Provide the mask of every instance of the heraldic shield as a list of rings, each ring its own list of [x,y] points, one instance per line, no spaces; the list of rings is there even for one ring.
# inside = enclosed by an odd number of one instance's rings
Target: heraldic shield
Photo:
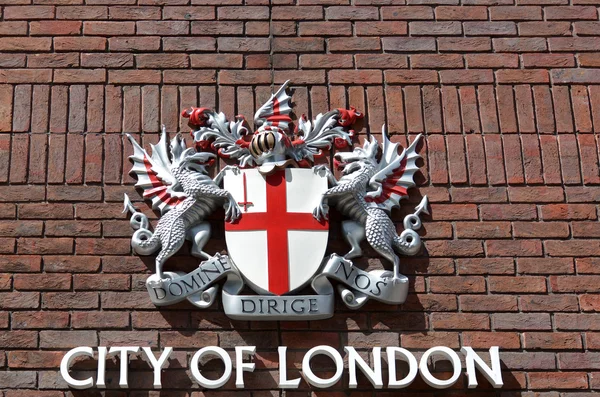
[[[300,288],[307,284],[318,271],[323,260],[327,245],[329,224],[326,219],[318,221],[312,214],[328,187],[327,178],[310,169],[288,168],[264,176],[256,169],[244,169],[239,173],[227,172],[224,179],[224,189],[230,192],[242,210],[241,217],[233,223],[225,222],[225,232],[228,254],[246,282],[258,292],[278,295],[282,295]]]

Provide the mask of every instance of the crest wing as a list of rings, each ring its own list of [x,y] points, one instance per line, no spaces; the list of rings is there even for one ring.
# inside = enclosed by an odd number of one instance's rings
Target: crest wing
[[[290,102],[291,98],[286,91],[289,80],[282,85],[276,93],[272,94],[268,101],[258,109],[254,116],[255,127],[266,126],[270,125],[278,127],[287,132],[289,131],[289,124],[291,120],[290,116],[291,110]]]
[[[416,186],[414,179],[414,175],[419,168],[416,164],[417,159],[422,158],[416,151],[416,147],[422,136],[420,133],[408,148],[403,150],[402,153],[398,153],[399,144],[390,142],[384,128],[383,131],[383,139],[382,156],[377,173],[369,180],[369,188],[372,189],[365,197],[366,201],[383,209],[389,211],[393,208],[400,206],[400,200],[408,196],[407,190],[412,187]]]
[[[228,122],[224,113],[211,110],[204,113],[209,118],[199,129],[193,132],[195,142],[206,141],[213,141],[214,146],[222,157],[237,159],[242,167],[254,164],[254,160],[248,148],[248,143],[243,139],[243,135],[247,134],[248,130],[244,125],[244,121],[242,120]]]
[[[294,142],[293,151],[293,155],[298,161],[304,158],[314,161],[314,156],[320,155],[323,149],[330,149],[335,138],[341,138],[349,144],[352,143],[350,135],[338,122],[340,113],[339,110],[333,110],[323,114],[318,114],[313,123],[304,119],[304,117],[299,119],[298,130],[302,135]]]
[[[137,174],[137,182],[135,186],[143,189],[143,198],[151,200],[153,210],[160,210],[162,215],[184,200],[187,196],[178,185],[176,180],[170,170],[171,165],[171,160],[169,159],[167,134],[163,126],[163,130],[159,142],[155,145],[151,145],[152,151],[151,155],[137,143],[137,142],[131,135],[126,134],[134,149],[133,154],[129,157],[133,162],[133,166],[130,172]],[[185,145],[182,140],[175,138],[171,144],[171,153],[175,158],[185,149]]]

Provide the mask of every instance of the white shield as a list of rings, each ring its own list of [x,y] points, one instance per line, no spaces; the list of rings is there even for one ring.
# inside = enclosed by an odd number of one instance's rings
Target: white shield
[[[238,175],[228,172],[224,179],[224,188],[231,193],[242,209],[242,217],[235,223],[225,223],[225,232],[228,254],[249,284],[259,292],[281,295],[304,286],[315,274],[320,267],[327,245],[329,223],[325,221],[319,222],[311,215],[328,186],[326,177],[314,173],[312,169],[289,168],[265,176],[259,173],[257,169],[242,170]]]

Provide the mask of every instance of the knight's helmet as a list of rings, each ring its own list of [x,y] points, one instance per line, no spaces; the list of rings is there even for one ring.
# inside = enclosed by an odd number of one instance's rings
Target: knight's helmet
[[[250,143],[249,149],[253,157],[258,158],[262,158],[268,161],[268,158],[284,156],[286,148],[289,146],[289,138],[287,135],[285,130],[275,125],[269,125],[263,124],[254,134]]]

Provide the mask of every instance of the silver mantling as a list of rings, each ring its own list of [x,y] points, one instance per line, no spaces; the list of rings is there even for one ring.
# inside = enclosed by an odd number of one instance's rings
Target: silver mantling
[[[391,143],[384,128],[381,145],[373,136],[352,151],[336,151],[334,161],[343,171],[339,181],[328,167],[314,164],[315,158],[325,150],[351,145],[353,133],[349,128],[362,114],[355,110],[337,109],[318,115],[310,122],[302,115],[295,132],[290,131],[290,97],[286,92],[287,82],[254,115],[256,130],[252,134],[243,116],[229,122],[224,114],[207,108],[193,108],[183,112],[189,118],[196,147],[213,148],[219,156],[235,161],[239,165],[225,167],[212,179],[206,169],[218,155],[186,147],[183,137],[176,135],[169,143],[164,127],[159,141],[148,154],[131,136],[127,135],[133,147],[132,171],[138,178],[136,185],[152,203],[152,208],[162,215],[153,231],[146,215],[137,209],[125,194],[125,212],[132,212],[130,223],[135,231],[130,244],[138,255],[150,255],[158,252],[155,262],[156,272],[145,282],[151,299],[157,306],[174,304],[186,299],[198,307],[205,308],[213,304],[220,288],[225,313],[233,319],[279,320],[306,320],[327,318],[333,315],[335,289],[329,280],[337,281],[337,291],[347,307],[357,309],[371,299],[391,304],[403,304],[408,294],[408,278],[401,274],[399,255],[416,255],[423,244],[417,232],[422,226],[420,215],[428,212],[427,196],[403,222],[404,229],[399,235],[389,213],[408,195],[407,190],[415,186],[420,135],[402,152],[398,143]],[[302,171],[324,182],[315,196],[311,181],[305,189],[313,189],[314,200],[305,210],[308,217],[328,226],[328,206],[335,206],[347,219],[342,222],[342,232],[351,249],[343,256],[334,254],[324,259],[321,252],[305,277],[309,281],[298,284],[287,292],[270,295],[238,295],[246,284],[258,292],[274,291],[250,282],[247,265],[242,266],[231,246],[228,255],[210,254],[203,250],[211,235],[211,227],[204,219],[221,205],[225,210],[225,221],[238,226],[225,228],[232,233],[240,229],[245,215],[256,216],[259,196],[246,196],[256,193],[256,175],[264,184],[271,174],[285,172],[284,184],[296,180],[311,180],[304,174],[284,169],[299,166],[313,168]],[[181,248],[186,239],[192,242],[192,255],[203,259],[198,268],[189,273],[163,271],[164,262]],[[361,241],[366,240],[375,251],[392,265],[392,271],[383,269],[366,272],[353,265],[352,259],[362,256]],[[305,285],[310,285],[317,295],[293,295]],[[257,168],[258,174],[248,173],[250,168]],[[262,212],[268,222],[269,208]],[[243,204],[243,212],[237,204]]]

